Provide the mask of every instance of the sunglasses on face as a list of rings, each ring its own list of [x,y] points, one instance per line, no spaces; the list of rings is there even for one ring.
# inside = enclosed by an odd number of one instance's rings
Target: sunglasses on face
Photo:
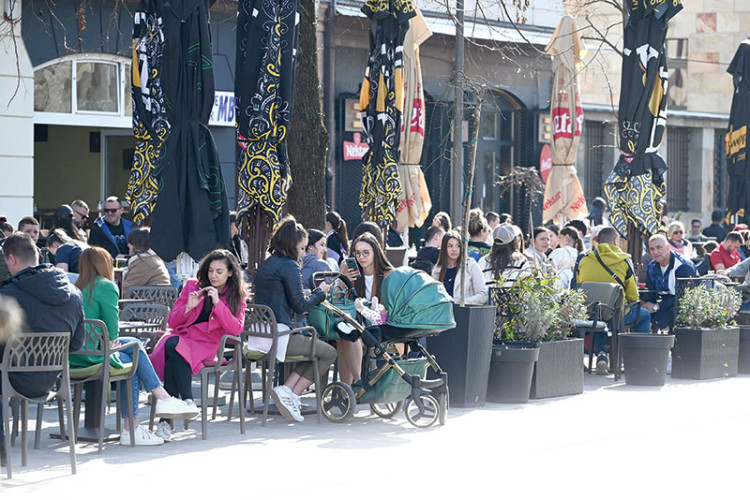
[[[104,208],[103,211],[107,213],[115,213],[120,209],[118,208]]]
[[[675,230],[674,232],[673,230],[673,234],[683,234],[683,231],[679,230]]]
[[[87,220],[89,218],[88,214],[84,214],[77,211],[74,212],[83,220]]]

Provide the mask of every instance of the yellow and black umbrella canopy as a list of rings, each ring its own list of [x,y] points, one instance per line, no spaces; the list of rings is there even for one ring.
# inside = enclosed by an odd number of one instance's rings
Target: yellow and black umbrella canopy
[[[610,220],[623,237],[627,237],[628,223],[632,223],[640,233],[650,236],[660,227],[660,211],[659,198],[665,194],[664,177],[667,165],[657,153],[666,129],[667,81],[667,60],[664,46],[669,20],[683,8],[680,0],[656,2],[644,2],[640,0],[627,0],[627,5],[630,16],[625,29],[619,108],[618,112],[620,157],[605,185],[605,191],[611,210]]]
[[[739,222],[747,222],[750,211],[750,159],[747,154],[747,131],[750,120],[750,40],[745,40],[739,46],[727,70],[733,76],[734,84],[734,92],[731,106],[728,131],[726,135],[726,145],[727,169],[730,181],[729,185],[728,210],[730,216],[736,215]]]

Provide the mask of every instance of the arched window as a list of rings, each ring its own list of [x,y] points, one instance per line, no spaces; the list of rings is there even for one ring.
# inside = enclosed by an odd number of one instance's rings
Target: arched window
[[[34,99],[35,123],[123,128],[131,127],[132,104],[130,95],[131,61],[124,57],[108,54],[76,54],[47,62],[34,69]]]

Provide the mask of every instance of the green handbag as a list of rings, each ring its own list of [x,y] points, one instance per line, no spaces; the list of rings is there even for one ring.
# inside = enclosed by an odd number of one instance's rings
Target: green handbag
[[[311,309],[308,314],[308,324],[315,328],[320,338],[324,340],[337,340],[341,338],[335,325],[344,320],[319,303]],[[355,308],[354,300],[348,298],[345,290],[338,289],[332,292],[331,296],[327,299],[329,303],[337,307],[351,316],[352,318],[357,319],[358,314]]]

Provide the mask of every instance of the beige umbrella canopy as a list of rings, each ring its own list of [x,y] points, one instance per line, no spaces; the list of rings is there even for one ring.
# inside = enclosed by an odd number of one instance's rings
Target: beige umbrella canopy
[[[566,15],[562,19],[546,49],[552,58],[553,76],[553,88],[551,102],[551,116],[554,129],[551,146],[553,166],[546,183],[543,210],[543,221],[555,219],[580,219],[589,214],[584,196],[574,165],[580,140],[583,118],[577,75],[580,70],[581,59],[586,51],[585,46],[581,40],[573,16]]]
[[[419,46],[432,35],[418,7],[415,5],[416,16],[410,20],[411,26],[405,37],[403,54],[404,68],[404,103],[401,130],[399,175],[402,186],[402,194],[398,203],[396,217],[400,227],[422,226],[432,206],[431,200],[419,162],[421,157],[424,140],[424,124],[425,108],[421,66],[419,56]]]

